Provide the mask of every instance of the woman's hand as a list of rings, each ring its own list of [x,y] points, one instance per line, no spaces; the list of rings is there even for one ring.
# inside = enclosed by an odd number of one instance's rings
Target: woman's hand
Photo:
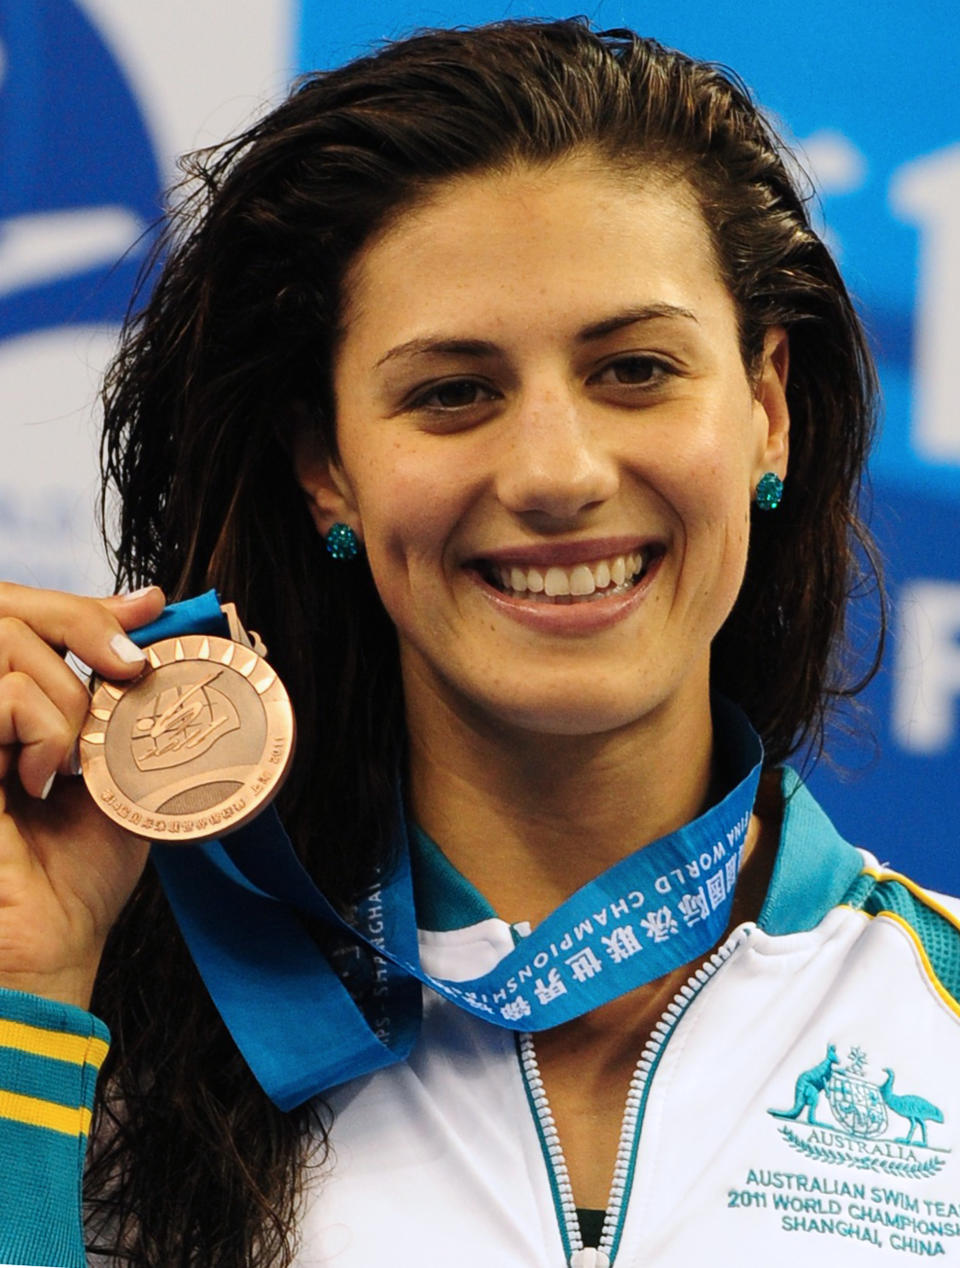
[[[89,704],[89,692],[61,657],[67,648],[100,675],[117,681],[134,679],[144,667],[144,656],[124,634],[158,617],[165,599],[157,587],[128,596],[100,600],[0,583],[0,985],[87,1008],[106,936],[138,880],[146,861],[148,844],[112,823],[94,805],[77,773],[77,741]]]

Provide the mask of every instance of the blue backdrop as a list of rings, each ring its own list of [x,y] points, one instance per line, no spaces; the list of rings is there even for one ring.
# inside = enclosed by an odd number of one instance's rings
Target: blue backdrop
[[[71,252],[68,243],[81,241],[99,212],[122,210],[144,227],[156,218],[160,205],[160,178],[142,107],[101,33],[72,0],[31,0],[30,4],[0,2],[0,53],[4,72],[0,81],[0,252],[12,250],[16,238],[47,236],[46,251],[39,246],[18,271],[17,286],[0,286],[0,339],[59,325],[120,320],[126,310],[141,260],[138,250],[119,263],[115,257],[90,263],[86,251]]]
[[[955,1],[807,0],[802,6],[702,0],[645,3],[607,0],[587,10],[599,27],[626,25],[737,70],[795,143],[821,191],[816,216],[833,244],[874,340],[886,403],[883,431],[873,464],[872,516],[886,560],[893,615],[885,667],[864,697],[869,710],[834,748],[845,774],[820,763],[811,782],[845,834],[931,884],[960,893],[960,761],[960,412],[960,169],[960,106],[956,89],[960,22]],[[121,50],[93,20],[99,6],[77,0],[0,0],[0,362],[14,339],[121,318],[141,252],[119,265],[93,249],[72,251],[63,237],[123,222],[144,228],[158,209],[160,176],[170,157],[156,154],[150,112],[156,103],[138,95]],[[289,20],[295,44],[289,62],[303,70],[329,66],[419,26],[477,22],[508,16],[565,16],[568,11],[518,2],[380,0],[348,11],[331,0],[258,0]],[[22,510],[23,476],[9,452],[0,464],[0,573],[19,563],[5,549],[3,532]],[[244,36],[243,22],[224,23],[221,58]],[[134,6],[116,6],[126,23],[135,21]]]

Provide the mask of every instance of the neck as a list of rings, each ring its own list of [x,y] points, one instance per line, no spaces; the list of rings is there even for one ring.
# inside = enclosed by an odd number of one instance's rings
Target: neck
[[[420,717],[408,702],[411,811],[422,828],[441,845],[446,856],[488,900],[500,917],[510,922],[527,920],[536,925],[581,886],[625,856],[696,817],[708,800],[712,762],[712,731],[707,700],[698,716],[678,709],[603,736],[546,736],[472,722],[467,726],[451,707],[425,709]]]

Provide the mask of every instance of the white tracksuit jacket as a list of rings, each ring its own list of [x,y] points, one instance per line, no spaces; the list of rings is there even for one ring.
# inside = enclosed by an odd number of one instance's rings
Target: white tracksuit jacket
[[[338,1087],[326,1097],[334,1112],[331,1162],[311,1174],[304,1204],[299,1268],[550,1268],[615,1264],[617,1268],[681,1268],[761,1264],[784,1268],[908,1264],[933,1257],[960,1264],[960,926],[957,903],[927,895],[843,841],[789,770],[782,838],[771,886],[756,925],[740,926],[668,1009],[638,1063],[626,1112],[614,1195],[598,1250],[579,1249],[576,1224],[526,1041],[467,1014],[428,991],[422,1034],[408,1062]],[[91,1014],[0,991],[0,1263],[83,1266],[77,1178],[106,1031]],[[489,970],[514,946],[514,933],[427,842],[413,855],[423,964],[434,975],[465,981]]]
[[[621,1145],[622,1209],[604,1228],[604,1250],[618,1268],[688,1268],[699,1263],[761,1263],[783,1268],[873,1265],[939,1258],[960,1264],[960,930],[953,901],[935,898],[877,868],[876,860],[846,844],[789,770],[781,847],[768,896],[757,924],[741,926],[668,1011],[639,1063]],[[564,1235],[562,1184],[550,1163],[513,1034],[482,1023],[430,993],[421,1040],[409,1062],[348,1084],[331,1094],[335,1163],[316,1185],[305,1218],[300,1268],[439,1268],[562,1268],[577,1241]],[[427,972],[462,981],[486,972],[515,945],[510,928],[490,913],[437,852],[421,856],[417,865],[420,911],[422,959]],[[581,1264],[605,1262],[582,1254]]]

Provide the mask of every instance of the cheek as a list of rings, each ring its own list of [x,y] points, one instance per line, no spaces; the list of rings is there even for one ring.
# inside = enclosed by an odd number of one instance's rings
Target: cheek
[[[746,567],[749,541],[749,501],[743,493],[728,503],[724,519],[717,523],[715,530],[718,543],[719,555],[717,563],[717,595],[720,608],[719,623],[725,620],[734,603],[742,585]]]
[[[705,603],[720,623],[725,618],[736,597],[743,580],[749,543],[750,505],[749,474],[742,455],[734,448],[716,443],[701,450],[687,477],[676,490],[677,508],[683,539],[684,562],[691,591],[701,597],[692,601]]]
[[[673,487],[682,518],[693,527],[697,526],[729,534],[735,531],[744,532],[749,519],[750,481],[748,460],[737,445],[724,443],[723,438],[711,437],[707,443],[687,449],[679,478],[673,479]]]
[[[387,606],[414,581],[422,588],[443,565],[445,556],[463,512],[462,478],[426,463],[416,456],[390,450],[387,460],[368,467],[356,484],[357,504],[367,557],[377,586]]]

